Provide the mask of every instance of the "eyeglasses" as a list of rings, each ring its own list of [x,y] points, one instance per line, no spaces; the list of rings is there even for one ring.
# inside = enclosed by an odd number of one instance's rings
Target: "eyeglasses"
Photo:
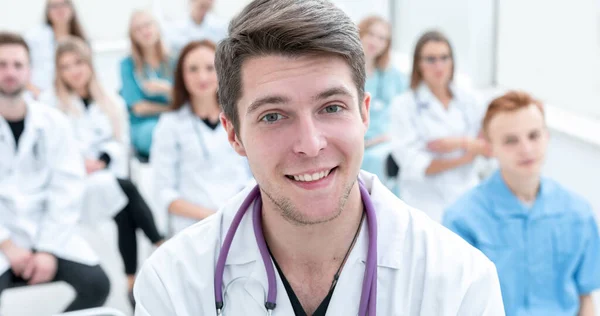
[[[446,55],[434,56],[422,56],[421,59],[422,60],[427,64],[433,65],[439,61],[444,64],[445,64],[453,59],[452,58],[449,54],[444,54]]]
[[[48,9],[52,10],[53,9],[58,9],[68,7],[70,7],[70,3],[67,1],[64,1],[60,2],[52,3],[48,5]]]

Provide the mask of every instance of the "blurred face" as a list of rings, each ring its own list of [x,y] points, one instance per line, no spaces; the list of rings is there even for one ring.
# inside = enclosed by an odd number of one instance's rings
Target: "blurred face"
[[[264,206],[271,206],[282,212],[283,216],[291,222],[301,225],[308,225],[325,222],[334,219],[340,214],[351,191],[358,190],[356,182],[363,155],[364,145],[363,139],[368,126],[368,110],[370,99],[368,94],[360,101],[352,76],[351,69],[343,59],[336,57],[286,57],[270,55],[246,60],[242,68],[243,93],[237,105],[240,122],[239,138],[235,134],[232,124],[222,115],[222,121],[228,132],[230,141],[238,153],[247,157],[253,173],[262,190]]]
[[[206,14],[211,9],[213,4],[213,0],[190,0],[190,10],[192,18],[196,21],[202,21]]]
[[[23,46],[10,44],[0,46],[0,97],[5,98],[14,98],[19,96],[24,89],[30,78],[29,58],[26,50]]]
[[[545,156],[549,136],[545,124],[542,112],[535,105],[531,105],[527,107],[513,112],[505,112],[497,114],[490,122],[487,131],[488,136],[493,154],[497,159],[501,169],[505,172],[518,177],[526,178],[540,175]]]
[[[215,51],[207,47],[199,47],[187,54],[183,63],[183,74],[185,86],[192,97],[202,97],[208,95],[214,95],[217,90],[217,76],[214,65]]]
[[[89,84],[92,74],[92,70],[89,64],[77,54],[73,52],[66,52],[58,59],[58,69],[61,80],[70,88],[77,90],[84,88]]]
[[[66,24],[70,22],[73,17],[73,9],[70,3],[66,0],[48,0],[48,15],[49,19],[53,25],[62,24]]]
[[[446,86],[449,84],[452,74],[453,62],[450,53],[450,48],[444,42],[430,41],[423,46],[419,58],[419,65],[423,79],[428,85],[433,87]]]
[[[140,13],[135,16],[132,20],[131,29],[134,41],[136,43],[143,47],[151,47],[156,44],[160,37],[159,31],[156,22],[153,17],[146,13]]]
[[[383,23],[377,22],[370,26],[370,27],[366,34],[361,38],[366,58],[369,59],[374,59],[378,57],[383,54],[390,40],[390,31],[387,25]]]

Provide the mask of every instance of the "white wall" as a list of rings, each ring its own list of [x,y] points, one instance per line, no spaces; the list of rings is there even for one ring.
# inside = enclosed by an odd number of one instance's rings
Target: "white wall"
[[[600,19],[596,0],[549,1],[543,0],[500,0],[499,5],[498,64],[498,83],[505,87],[525,89],[547,102],[579,112],[584,115],[592,114],[600,119],[600,34],[599,27]]]

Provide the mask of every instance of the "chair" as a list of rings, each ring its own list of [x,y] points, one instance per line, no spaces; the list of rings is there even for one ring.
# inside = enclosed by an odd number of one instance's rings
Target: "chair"
[[[55,316],[127,316],[122,312],[113,308],[102,307],[100,308],[95,308],[77,311],[58,314],[52,315]]]

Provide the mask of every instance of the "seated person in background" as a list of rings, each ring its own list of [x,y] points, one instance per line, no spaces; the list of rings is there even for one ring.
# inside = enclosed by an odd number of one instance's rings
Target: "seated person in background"
[[[153,131],[158,121],[159,115],[169,109],[168,105],[170,96],[173,67],[172,63],[162,42],[159,29],[156,21],[148,12],[138,11],[133,14],[130,23],[131,56],[126,57],[121,63],[120,67],[122,84],[121,94],[125,101],[130,113],[131,143],[141,159],[147,160],[151,147]]]
[[[370,118],[370,124],[365,137],[365,153],[363,158],[362,169],[377,175],[382,182],[386,179],[385,168],[385,160],[390,152],[389,134],[390,116],[389,108],[394,97],[404,92],[408,87],[407,79],[397,69],[390,65],[392,41],[391,25],[382,18],[373,15],[359,22],[359,33],[365,54],[366,70],[367,79],[365,85],[365,90],[371,94],[372,100],[369,114]]]
[[[30,66],[28,47],[24,40],[16,34],[0,33],[0,292],[21,282],[31,285],[55,281],[64,281],[73,287],[76,293],[74,301],[66,308],[70,311],[102,306],[108,297],[110,286],[109,279],[99,264],[99,260],[86,242],[76,232],[82,206],[81,201],[84,188],[84,164],[66,118],[56,110],[21,96],[29,80]]]
[[[242,189],[250,181],[251,177],[246,159],[238,155],[229,144],[226,131],[220,124],[219,117],[221,110],[217,98],[217,75],[214,68],[215,46],[211,41],[191,42],[183,49],[176,68],[173,95],[173,112],[163,114],[155,131],[151,159],[151,164],[154,175],[155,195],[159,200],[160,210],[167,210],[172,215],[171,228],[176,233],[214,213],[227,201]]]
[[[159,6],[155,9],[155,13],[159,18],[164,37],[173,56],[178,56],[184,46],[193,41],[208,40],[217,43],[227,36],[227,26],[226,22],[221,20],[210,12],[214,4],[214,0],[188,0],[190,16],[184,20],[171,22],[161,21],[161,15],[162,11]],[[160,1],[154,1],[158,5]]]
[[[85,42],[73,37],[59,42],[56,54],[57,66],[56,87],[42,94],[41,102],[56,107],[65,112],[72,124],[87,171],[82,222],[89,225],[95,225],[105,219],[114,218],[117,225],[119,249],[123,260],[128,280],[129,300],[133,303],[132,289],[137,269],[137,239],[136,230],[140,227],[155,246],[162,244],[163,238],[159,233],[150,209],[132,182],[126,179],[128,170],[129,132],[127,128],[125,106],[122,98],[107,93],[100,84],[93,69],[91,51]]]
[[[455,67],[454,54],[449,41],[444,35],[436,31],[424,33],[418,41],[414,52],[410,91],[397,98],[391,108],[391,120],[392,156],[402,169],[398,181],[401,199],[408,204],[425,212],[440,223],[444,209],[467,191],[479,183],[478,171],[474,162],[478,156],[487,155],[487,147],[484,141],[479,138],[481,120],[484,110],[473,93],[454,84],[453,80]]]
[[[36,27],[27,33],[25,38],[30,48],[32,69],[31,81],[28,88],[36,99],[42,91],[51,88],[55,73],[55,52],[58,41],[69,36],[75,36],[80,38],[86,40],[82,25],[79,21],[75,7],[72,0],[46,0],[44,23]]]
[[[443,224],[486,254],[496,265],[499,275],[506,315],[558,316],[565,315],[595,316],[591,292],[600,287],[600,236],[593,212],[589,204],[583,199],[552,180],[540,176],[549,136],[544,120],[542,104],[523,92],[510,92],[491,102],[483,123],[483,132],[490,143],[493,155],[498,161],[500,169],[486,181],[466,194],[450,207],[445,214]]]

